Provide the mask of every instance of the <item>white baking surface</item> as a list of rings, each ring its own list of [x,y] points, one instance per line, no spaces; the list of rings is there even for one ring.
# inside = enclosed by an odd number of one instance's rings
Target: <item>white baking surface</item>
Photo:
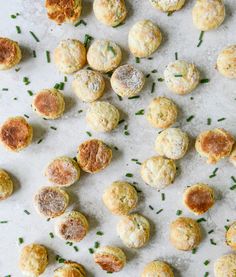
[[[125,25],[117,28],[106,27],[97,21],[92,10],[92,1],[84,1],[82,18],[89,24],[76,27],[69,25],[58,26],[47,18],[42,0],[1,0],[0,17],[0,36],[5,36],[19,42],[23,52],[23,59],[19,66],[21,70],[16,73],[14,69],[0,72],[0,124],[10,116],[27,114],[34,129],[34,139],[32,145],[20,153],[11,153],[0,146],[0,167],[14,175],[15,185],[14,194],[7,200],[0,202],[0,221],[8,219],[8,224],[0,224],[0,277],[10,274],[14,277],[22,276],[17,266],[19,254],[23,245],[34,242],[42,243],[49,249],[50,263],[43,276],[52,276],[53,270],[60,265],[54,260],[57,253],[65,258],[81,262],[85,267],[89,276],[108,276],[96,266],[87,249],[94,246],[94,241],[99,241],[101,245],[113,244],[122,247],[128,257],[127,266],[114,276],[129,277],[139,276],[145,264],[159,257],[169,262],[175,270],[176,276],[191,277],[202,277],[206,271],[213,277],[213,264],[216,258],[231,251],[224,241],[224,226],[235,220],[236,192],[229,189],[232,184],[230,177],[236,174],[235,168],[226,160],[216,165],[208,165],[196,153],[193,146],[194,137],[201,131],[207,129],[207,117],[213,118],[211,127],[224,127],[236,136],[235,89],[236,82],[222,77],[214,68],[218,52],[224,47],[236,43],[236,2],[232,0],[225,1],[227,14],[225,22],[219,29],[206,33],[201,47],[197,48],[199,32],[192,24],[191,11],[194,1],[189,1],[183,9],[169,17],[153,8],[147,0],[126,1],[129,12]],[[63,81],[64,75],[59,74],[53,63],[47,64],[45,51],[54,49],[61,39],[72,38],[83,40],[86,33],[96,38],[103,38],[116,41],[122,48],[124,55],[122,63],[135,64],[135,60],[129,53],[127,45],[128,31],[135,22],[142,19],[151,19],[160,26],[164,36],[164,40],[161,47],[153,56],[153,60],[144,59],[137,65],[146,75],[153,69],[159,70],[148,79],[140,99],[119,101],[116,95],[111,90],[108,82],[103,100],[107,100],[119,107],[128,125],[130,136],[124,136],[124,124],[120,125],[115,131],[109,134],[99,134],[90,130],[85,121],[85,113],[87,105],[77,100],[71,89],[72,76],[68,78],[64,91],[66,99],[66,113],[62,118],[54,121],[43,121],[31,109],[32,98],[27,93],[28,88],[33,91],[52,87],[55,83]],[[58,238],[50,238],[49,233],[54,231],[54,219],[48,222],[36,213],[32,201],[34,193],[43,185],[50,185],[44,175],[45,165],[57,156],[64,155],[75,156],[77,147],[80,143],[89,138],[85,131],[92,131],[93,138],[101,138],[107,143],[118,147],[119,151],[113,150],[114,156],[112,163],[107,169],[96,175],[82,174],[80,181],[68,189],[71,196],[69,209],[76,208],[87,216],[90,223],[90,231],[83,241],[77,244],[79,253]],[[150,126],[143,116],[134,116],[135,112],[146,107],[153,97],[162,95],[170,97],[181,107],[177,125],[188,132],[192,139],[191,149],[183,159],[177,162],[180,173],[174,184],[164,190],[167,199],[161,202],[161,194],[144,184],[140,178],[139,166],[130,160],[136,158],[141,161],[155,154],[154,143],[158,131]],[[116,234],[116,224],[119,218],[110,214],[103,205],[101,199],[104,189],[115,180],[136,181],[141,191],[137,211],[149,218],[151,225],[151,239],[147,246],[139,250],[127,249]],[[182,193],[185,187],[196,182],[207,182],[217,190],[217,203],[204,217],[208,221],[201,223],[205,237],[194,256],[191,252],[182,252],[173,248],[168,239],[169,223],[176,218],[177,209],[183,210],[183,215],[197,218],[184,208],[182,202]],[[200,85],[192,94],[183,97],[174,95],[168,90],[164,82],[157,82],[157,78],[162,77],[165,66],[175,58],[174,52],[179,53],[179,58],[195,62],[201,71],[201,78],[210,78],[210,83]],[[209,176],[216,167],[220,167],[216,177],[209,180]],[[28,32],[33,30],[40,40],[40,44],[36,42]],[[25,75],[32,82],[26,87],[22,80]],[[153,80],[156,84],[155,94],[150,93]],[[15,25],[21,26],[22,34],[16,34]],[[21,13],[17,19],[11,19],[10,14]],[[19,246],[18,237],[24,237],[24,244]],[[190,115],[196,116],[190,123],[185,121]],[[129,179],[124,176],[128,171],[135,176]],[[104,236],[100,237],[95,234],[100,230],[104,232]],[[37,58],[32,58],[32,49],[36,50]],[[207,259],[211,262],[207,267],[202,263]],[[210,235],[206,234],[211,228],[216,231]],[[214,239],[216,246],[210,244],[210,238]],[[49,126],[57,126],[57,131],[52,130]],[[216,121],[224,116],[226,121]],[[162,213],[156,214],[160,208],[164,209]],[[10,91],[1,91],[5,86]],[[149,205],[154,206],[154,211],[149,209]],[[30,215],[24,213],[25,209],[29,211]],[[44,141],[37,143],[42,137]],[[79,114],[81,108],[84,112]]]

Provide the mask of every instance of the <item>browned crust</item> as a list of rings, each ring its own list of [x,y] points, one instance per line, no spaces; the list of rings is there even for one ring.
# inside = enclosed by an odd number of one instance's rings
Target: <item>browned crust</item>
[[[0,38],[0,63],[5,64],[13,64],[15,63],[15,59],[17,55],[17,43],[7,38]]]
[[[121,270],[123,268],[124,264],[122,260],[121,260],[117,257],[111,254],[95,254],[94,259],[97,264],[104,270],[108,272],[117,272]]]
[[[59,231],[61,236],[66,240],[71,241],[75,241],[79,242],[80,241],[86,236],[87,230],[86,226],[84,226],[83,221],[78,218],[71,218],[67,219],[60,224]]]

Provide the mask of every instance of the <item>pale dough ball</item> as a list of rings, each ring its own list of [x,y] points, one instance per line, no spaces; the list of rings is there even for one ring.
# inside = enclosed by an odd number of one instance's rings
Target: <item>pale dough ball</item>
[[[185,0],[149,0],[154,7],[164,12],[173,12],[181,9],[185,3]]]
[[[181,60],[176,60],[176,61],[169,63],[164,72],[164,76],[165,82],[167,86],[170,90],[176,94],[183,95],[187,94],[193,91],[198,85],[200,80],[200,76],[199,72],[197,68],[193,63],[189,63],[185,61]]]
[[[236,255],[232,253],[233,254],[229,254],[219,257],[221,258],[218,258],[214,265],[214,271],[215,277],[234,277],[236,272]]]
[[[86,51],[85,46],[78,40],[72,39],[68,39],[66,40],[62,40],[59,44],[54,51],[54,61],[58,69],[61,73],[67,74],[71,74],[83,68],[86,63]]]
[[[13,191],[13,182],[8,173],[2,169],[0,169],[0,201],[3,200],[7,199],[12,193]]]
[[[126,17],[127,13],[125,2],[124,0],[95,0],[93,4],[93,8],[96,18],[101,22],[106,25],[111,26],[116,26],[123,22]]]
[[[229,158],[230,162],[236,167],[236,145],[234,146]]]
[[[132,248],[140,248],[144,246],[149,240],[150,234],[150,225],[147,219],[144,217],[138,214],[130,214],[132,215],[122,216],[122,217],[117,226],[117,232],[122,241],[127,247]]]
[[[117,68],[112,75],[111,80],[111,84],[112,88],[115,92],[117,94],[122,97],[131,97],[137,95],[142,89],[145,83],[145,78],[144,74],[133,66],[126,64],[128,65],[124,65]]]
[[[160,30],[152,21],[148,20],[142,20],[133,25],[129,32],[128,38],[128,42],[129,48],[132,54],[136,57],[143,58],[147,57],[151,55],[157,50],[161,43],[162,39],[162,35]]]
[[[93,69],[102,72],[106,73],[113,70],[118,67],[121,61],[122,57],[122,53],[120,47],[114,42],[106,40],[95,40],[89,48],[87,55],[87,58],[89,66]]]
[[[165,97],[158,97],[153,99],[151,103],[149,105],[147,110],[146,117],[148,121],[153,127],[158,128],[164,128],[164,129],[169,127],[175,123],[177,119],[178,111],[176,104],[170,99]]]
[[[170,266],[166,263],[165,262],[156,260],[149,263],[145,266],[143,271],[141,277],[174,277],[174,274]]]
[[[86,277],[86,274],[84,269],[82,265],[78,263],[71,261],[65,261],[62,266],[61,266],[54,271],[53,277]]]
[[[22,57],[21,51],[19,46],[18,43],[10,39],[6,38],[0,37],[0,70],[5,70],[9,69],[13,67],[19,63]]]
[[[189,141],[188,135],[180,129],[178,128],[169,128],[164,130],[157,136],[155,144],[155,149],[159,155],[164,156],[165,156],[170,159],[176,160],[182,158],[186,153],[188,149]]]
[[[118,124],[120,118],[120,114],[117,108],[111,104],[107,102],[101,101],[97,101],[95,102],[90,104],[86,114],[86,120],[89,126],[94,130],[98,132],[109,132],[116,128]]]
[[[225,236],[227,245],[231,247],[234,250],[236,250],[236,222],[234,222],[234,223],[230,225],[229,229],[226,231],[226,235]]]
[[[79,70],[81,71],[77,72],[72,83],[72,89],[79,99],[85,102],[92,102],[100,98],[104,93],[105,86],[105,82],[103,76],[98,72],[91,70]]]
[[[170,241],[175,248],[179,250],[188,251],[193,249],[197,247],[200,243],[202,239],[202,236],[200,227],[198,223],[194,220],[190,218],[184,217],[179,217],[179,218],[172,222],[170,228]]]
[[[145,183],[146,183],[150,186],[157,189],[158,190],[162,189],[168,186],[173,183],[176,173],[176,166],[174,162],[174,161],[164,158],[160,156],[155,156],[157,157],[152,157],[143,162],[141,166],[141,176]]]
[[[221,0],[197,0],[194,7],[193,8],[192,13],[192,17],[194,25],[200,30],[203,31],[207,31],[218,28],[223,22],[225,18],[225,9],[224,2]]]
[[[220,73],[224,76],[228,78],[236,78],[236,45],[232,45],[223,49],[220,53],[217,59],[217,68]]]

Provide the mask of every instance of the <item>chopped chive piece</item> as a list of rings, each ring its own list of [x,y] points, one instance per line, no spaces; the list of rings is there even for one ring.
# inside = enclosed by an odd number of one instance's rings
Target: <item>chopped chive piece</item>
[[[124,22],[122,22],[118,24],[115,26],[111,26],[114,28],[116,28],[120,26],[124,25]]]
[[[82,113],[83,111],[84,110],[79,110],[78,113]]]
[[[162,201],[165,201],[165,193],[161,193],[161,197]]]
[[[2,91],[8,91],[10,89],[6,88],[2,88]]]
[[[22,244],[24,241],[25,240],[21,237],[19,238],[18,239],[19,244]]]
[[[87,48],[90,44],[93,39],[93,37],[87,34],[85,34],[84,41],[84,46]]]
[[[155,213],[158,214],[162,212],[164,210],[162,209],[159,210]]]
[[[174,12],[175,11],[169,11],[167,14],[167,16],[171,16]]]
[[[118,122],[119,125],[123,123],[124,122],[126,121],[123,119]]]
[[[182,214],[182,211],[181,210],[177,210],[176,215],[178,216]]]
[[[44,139],[39,139],[37,143],[38,144],[40,144],[43,140]]]
[[[199,223],[202,222],[206,222],[206,219],[204,218],[200,218],[196,221]]]
[[[207,83],[211,80],[207,79],[202,79],[201,78],[200,83]]]
[[[133,175],[132,173],[126,173],[126,175],[125,176],[130,178],[134,176]]]
[[[136,63],[140,63],[140,58],[138,57],[135,58]]]
[[[64,76],[64,82],[67,82],[68,78],[67,80],[67,76]]]
[[[46,221],[48,222],[52,219],[49,218],[48,217]]]
[[[207,125],[211,125],[211,120],[212,122],[211,118],[208,118],[207,121]]]
[[[23,77],[23,81],[25,85],[31,84],[30,83],[29,78],[27,77]]]
[[[204,265],[207,266],[210,262],[211,261],[208,260],[204,261]]]
[[[197,46],[198,47],[200,47],[203,41],[201,40],[200,40]]]
[[[80,249],[76,246],[73,247],[76,252],[80,251],[78,250]]]
[[[131,134],[127,131],[126,131],[123,133],[127,136]]]
[[[16,68],[15,70],[16,72],[20,71],[20,68]]]
[[[60,88],[60,84],[58,83],[57,82],[54,86],[55,89],[59,89]]]
[[[144,111],[145,113],[144,109],[143,109],[139,110],[139,111],[134,114],[136,115],[144,115]]]
[[[64,82],[60,82],[59,86],[59,90],[64,90]]]
[[[4,224],[8,223],[8,221],[0,221],[0,224]]]
[[[27,118],[28,118],[30,117],[26,114],[23,115]]]
[[[120,102],[121,101],[123,100],[121,96],[119,95],[117,95],[117,96]]]
[[[124,126],[124,130],[127,130],[128,129],[128,125],[127,124]]]
[[[230,190],[235,190],[236,189],[236,185],[234,185],[230,187]]]
[[[99,248],[100,246],[100,244],[97,240],[94,245],[94,248]]]
[[[201,31],[199,37],[200,42],[202,40],[203,40],[204,31]]]
[[[92,254],[94,253],[94,250],[91,248],[89,248],[89,253]]]
[[[74,244],[72,242],[68,241],[67,240],[66,245],[72,246]]]
[[[28,215],[30,215],[30,212],[28,210],[24,210],[24,214],[25,213]]]
[[[175,52],[175,60],[178,60],[178,54],[179,53]]]
[[[216,121],[220,122],[226,120],[226,118],[221,118]]]
[[[50,51],[46,50],[46,55],[47,63],[50,63],[51,62],[50,55]]]
[[[49,127],[53,130],[57,130],[57,128],[53,126]]]
[[[156,83],[154,81],[152,84],[151,93],[154,93],[155,89],[155,87]]]
[[[50,238],[54,238],[54,235],[51,231],[49,234]]]
[[[147,73],[146,78],[149,78],[150,76],[150,74],[148,74]]]
[[[211,175],[208,177],[211,178],[216,177],[216,173],[218,170],[218,168],[215,168],[215,169]]]
[[[185,120],[188,122],[190,122],[194,117],[194,115],[192,115]]]
[[[195,254],[197,252],[197,248],[193,248],[192,250],[192,254]]]
[[[18,98],[16,97],[14,98],[12,99],[14,100],[18,100]]]
[[[101,236],[105,234],[101,231],[97,231],[96,234],[97,235]]]
[[[229,226],[225,225],[224,227],[227,232],[229,230]]]
[[[213,174],[217,174],[215,173],[217,172],[219,168],[215,168],[213,172]]]
[[[119,149],[115,146],[114,147],[114,148],[117,152]]]
[[[212,238],[211,240],[210,238],[210,243],[213,245],[217,245]]]
[[[183,75],[181,74],[176,74],[173,76],[178,77],[183,77]]]
[[[33,96],[33,92],[31,90],[27,90],[28,94],[31,96]]]
[[[34,58],[36,58],[37,57],[36,52],[34,49],[32,52]]]
[[[212,228],[209,232],[208,230],[208,234],[210,234],[214,232],[214,230]]]
[[[150,204],[149,207],[151,210],[155,210],[154,209]]]
[[[16,26],[16,30],[18,34],[21,34],[21,28],[18,26]]]
[[[86,131],[87,135],[90,137],[93,135],[88,131]]]
[[[114,72],[107,72],[106,74],[110,79],[111,77],[113,73]]]
[[[130,97],[127,98],[131,100],[132,99],[137,99],[141,97],[138,95]]]
[[[36,42],[40,42],[40,41],[36,35],[35,36],[34,32],[31,31],[29,32],[36,41]]]
[[[205,272],[204,277],[208,277],[209,276],[209,272]]]
[[[88,24],[82,19],[78,21],[74,26],[76,27],[82,24],[82,25],[86,26]]]
[[[157,73],[157,70],[155,69],[150,72],[152,73]]]
[[[194,100],[194,97],[190,97],[190,100]]]
[[[148,57],[148,60],[153,60],[153,57]]]
[[[231,180],[232,179],[235,184],[236,182],[236,180],[234,176],[231,176]]]
[[[163,82],[165,80],[162,78],[158,78],[158,80],[157,78],[158,82]]]

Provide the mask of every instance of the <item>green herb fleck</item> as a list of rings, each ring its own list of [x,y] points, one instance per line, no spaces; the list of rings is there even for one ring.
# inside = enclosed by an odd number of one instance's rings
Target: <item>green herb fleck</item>
[[[181,210],[177,210],[176,215],[179,216],[183,213],[182,212]]]
[[[140,63],[140,58],[138,57],[135,58],[136,63]]]
[[[201,78],[200,83],[207,83],[211,81],[208,79],[202,79]]]
[[[90,44],[93,39],[93,37],[87,34],[85,34],[84,40],[84,44],[85,48],[88,48]]]
[[[126,175],[125,176],[130,178],[134,176],[133,175],[132,173],[126,173]]]
[[[58,129],[56,127],[52,126],[50,126],[51,129],[56,131]]]
[[[18,26],[16,26],[16,30],[18,34],[21,34],[21,28]]]
[[[97,231],[96,234],[96,235],[103,236],[105,234],[101,231]]]
[[[24,243],[24,239],[22,237],[18,238],[19,245],[20,244]]]
[[[87,135],[90,137],[93,135],[88,131],[86,131]]]
[[[144,115],[145,112],[144,109],[143,109],[139,110],[139,111],[134,114],[136,115]]]
[[[192,115],[185,120],[188,122],[189,122],[196,116]]]
[[[153,81],[151,89],[151,93],[154,93],[155,89],[155,87],[156,83],[154,82]]]
[[[161,193],[161,197],[162,201],[165,201],[165,193]]]
[[[89,253],[92,254],[94,253],[94,249],[90,248],[89,249]]]
[[[94,245],[94,249],[95,247],[96,249],[100,247],[100,244],[97,240]]]
[[[76,27],[82,24],[82,25],[86,26],[88,24],[82,19],[78,21],[74,26]]]
[[[226,120],[226,118],[221,118],[216,121],[220,122]]]
[[[35,36],[34,32],[31,31],[29,32],[36,41],[36,42],[40,42],[40,41],[36,35]]]
[[[210,238],[210,243],[213,245],[217,245],[212,238],[211,240]]]
[[[50,63],[51,62],[50,55],[50,51],[46,50],[46,55],[47,63]]]
[[[51,231],[49,234],[50,238],[54,238],[54,235]]]
[[[159,210],[155,213],[158,214],[162,212],[164,210],[162,209]]]

